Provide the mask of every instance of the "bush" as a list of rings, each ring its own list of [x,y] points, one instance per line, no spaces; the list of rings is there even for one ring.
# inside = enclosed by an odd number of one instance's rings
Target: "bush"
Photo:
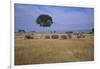
[[[54,39],[58,39],[60,37],[57,35],[52,35],[53,40]]]
[[[77,35],[77,38],[81,38],[81,36]]]
[[[67,39],[67,36],[66,35],[62,35],[61,38],[63,39]]]
[[[46,39],[50,39],[50,36],[48,35],[45,36]]]
[[[33,35],[34,35],[34,33],[30,34]]]
[[[77,35],[77,38],[85,38],[85,35],[79,34],[81,35]]]
[[[25,38],[28,39],[33,39],[33,37],[29,35],[25,35]]]
[[[68,34],[68,38],[70,38],[71,40],[72,36],[71,34],[70,34]]]

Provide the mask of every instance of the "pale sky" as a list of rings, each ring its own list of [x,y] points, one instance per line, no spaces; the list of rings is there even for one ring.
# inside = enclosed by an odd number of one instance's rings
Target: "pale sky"
[[[92,28],[94,28],[94,10],[93,8],[89,8],[75,7],[62,6],[58,6],[42,5],[26,4],[20,4],[16,3],[15,6],[15,30],[16,32],[20,29],[27,31],[27,32],[34,31],[40,32],[43,31],[43,27],[40,27],[36,22],[37,17],[42,14],[46,14],[52,17],[53,21],[53,25],[52,23],[51,27],[48,28],[48,31],[66,32],[67,31],[77,31],[75,32],[82,31],[80,32],[87,31],[91,31]]]

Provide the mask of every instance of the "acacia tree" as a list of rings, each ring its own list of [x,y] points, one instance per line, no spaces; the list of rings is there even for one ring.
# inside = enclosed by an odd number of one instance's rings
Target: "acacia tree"
[[[36,23],[40,25],[40,27],[44,27],[42,28],[46,27],[46,28],[51,26],[53,23],[52,17],[46,14],[43,14],[39,15],[36,21]]]

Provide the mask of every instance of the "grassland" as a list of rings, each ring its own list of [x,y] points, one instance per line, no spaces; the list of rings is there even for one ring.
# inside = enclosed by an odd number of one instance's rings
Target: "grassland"
[[[52,63],[65,62],[69,62],[84,61],[90,61],[94,60],[94,45],[93,38],[85,38],[83,39],[64,39],[66,40],[60,39],[15,39],[15,65],[19,65],[32,64],[39,64]]]

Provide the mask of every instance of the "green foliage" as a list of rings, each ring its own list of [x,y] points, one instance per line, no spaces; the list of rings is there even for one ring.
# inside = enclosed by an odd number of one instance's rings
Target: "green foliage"
[[[48,15],[45,14],[41,14],[37,19],[36,21],[37,23],[38,24],[42,27],[49,27],[53,24],[52,17]]]

